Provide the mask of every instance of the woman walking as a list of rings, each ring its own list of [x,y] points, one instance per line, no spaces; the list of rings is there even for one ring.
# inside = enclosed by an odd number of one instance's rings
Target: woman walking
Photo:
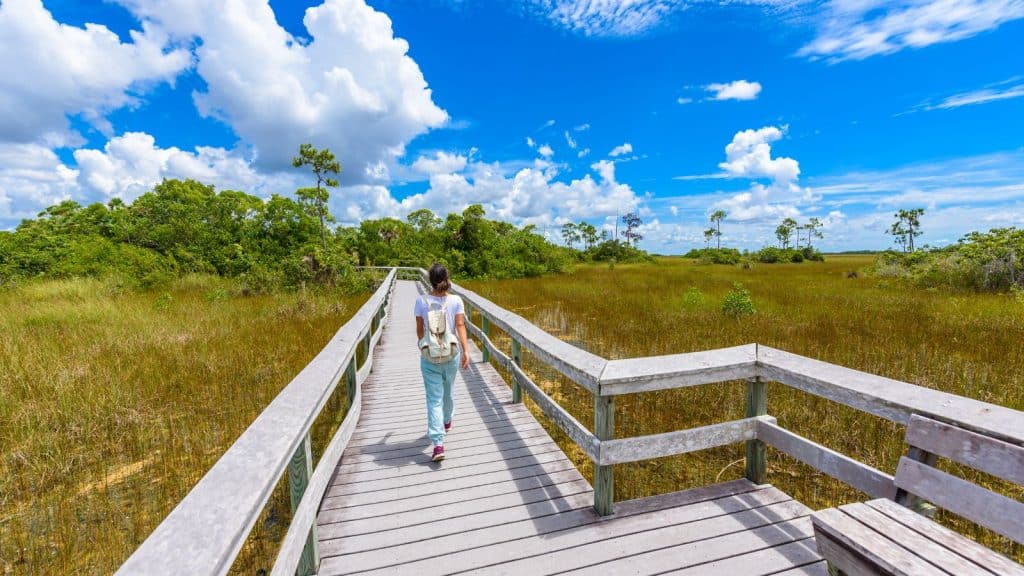
[[[451,286],[448,270],[442,264],[436,263],[430,267],[429,277],[433,292],[417,297],[415,309],[418,343],[421,353],[421,370],[424,381],[428,422],[428,435],[433,445],[432,461],[441,461],[445,458],[444,443],[445,435],[451,429],[454,407],[452,386],[459,366],[465,370],[469,364],[464,306],[460,297],[448,294]]]

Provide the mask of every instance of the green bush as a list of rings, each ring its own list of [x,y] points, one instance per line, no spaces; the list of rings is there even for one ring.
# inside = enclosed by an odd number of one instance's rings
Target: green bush
[[[824,256],[818,251],[810,247],[799,249],[788,248],[784,249],[772,246],[768,246],[763,248],[756,253],[756,258],[758,262],[769,264],[784,262],[800,263],[806,260],[813,261],[824,261]]]
[[[733,289],[727,293],[722,303],[721,309],[724,314],[735,317],[755,314],[756,310],[749,291],[744,288],[739,282],[733,284]]]
[[[692,285],[683,295],[683,305],[689,308],[698,307],[704,303],[705,298],[700,289]]]
[[[734,265],[739,263],[742,259],[742,255],[739,250],[730,248],[706,248],[702,249],[694,249],[685,254],[684,257],[698,259],[701,263],[708,264],[721,264]]]

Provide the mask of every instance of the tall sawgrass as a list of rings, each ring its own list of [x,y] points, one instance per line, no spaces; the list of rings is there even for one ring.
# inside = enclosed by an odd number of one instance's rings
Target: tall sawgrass
[[[113,571],[168,513],[267,404],[320,349],[366,298],[323,292],[300,292],[243,297],[231,282],[209,277],[186,277],[157,292],[134,292],[111,280],[66,280],[29,283],[0,293],[0,574],[107,574]],[[251,574],[267,566],[275,543],[285,529],[288,512],[286,485],[282,482],[236,566],[236,572]],[[336,400],[327,410],[325,421],[337,422],[345,407]],[[328,431],[320,423],[317,434],[322,444]]]
[[[1024,409],[1024,306],[1012,296],[963,294],[924,290],[896,282],[851,273],[871,264],[870,257],[830,257],[826,263],[755,265],[747,270],[739,266],[701,265],[692,260],[665,258],[652,265],[580,266],[573,274],[512,281],[466,282],[467,287],[528,319],[556,336],[610,359],[697,351],[755,342],[845,366],[1020,410]],[[783,427],[892,474],[899,457],[906,452],[901,426],[772,382],[768,387],[768,410]],[[745,410],[745,387],[742,381],[616,397],[616,436],[623,437],[660,433],[742,418]],[[742,477],[744,450],[740,444],[689,455],[615,466],[616,499],[625,500]],[[769,481],[815,509],[867,498],[849,487],[779,453],[769,450]],[[526,354],[526,367],[555,399],[583,423],[593,422],[592,395]],[[721,305],[736,281],[750,292],[756,314],[725,314]],[[1021,548],[963,521],[953,523],[958,529],[1020,559]],[[590,463],[579,449],[541,417],[565,450],[586,473],[591,474]],[[991,481],[990,485],[1021,500],[1023,489]],[[495,339],[507,350],[508,338],[495,330]]]

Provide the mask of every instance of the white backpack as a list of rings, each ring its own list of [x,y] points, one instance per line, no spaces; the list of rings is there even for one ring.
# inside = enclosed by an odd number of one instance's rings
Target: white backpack
[[[456,351],[452,348],[457,342],[454,332],[447,324],[447,300],[440,304],[431,302],[424,296],[424,301],[428,309],[424,337],[418,342],[424,358],[433,363],[444,363],[450,360]]]

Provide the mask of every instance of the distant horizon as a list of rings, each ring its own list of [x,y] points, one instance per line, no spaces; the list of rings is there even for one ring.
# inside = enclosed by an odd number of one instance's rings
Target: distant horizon
[[[429,208],[442,215],[480,202],[491,218],[536,228],[557,244],[562,223],[584,221],[610,231],[618,215],[634,210],[643,218],[641,247],[653,253],[676,253],[703,246],[708,213],[724,208],[722,245],[751,250],[776,243],[773,230],[785,217],[821,219],[824,237],[814,245],[830,252],[895,249],[887,231],[897,209],[924,208],[922,244],[947,246],[972,231],[1024,225],[1024,68],[1018,55],[1024,32],[1024,4],[977,0],[950,11],[934,1],[752,0],[743,4],[664,0],[523,0],[517,3],[452,0],[401,2],[394,0],[252,0],[233,11],[207,0],[117,0],[111,1],[5,0],[0,6],[0,87],[7,101],[0,113],[0,231],[65,199],[87,204],[122,196],[128,202],[164,178],[191,178],[263,197],[311,185],[308,173],[289,164],[303,142],[334,151],[342,165],[341,188],[332,190],[331,211],[345,224]]]

